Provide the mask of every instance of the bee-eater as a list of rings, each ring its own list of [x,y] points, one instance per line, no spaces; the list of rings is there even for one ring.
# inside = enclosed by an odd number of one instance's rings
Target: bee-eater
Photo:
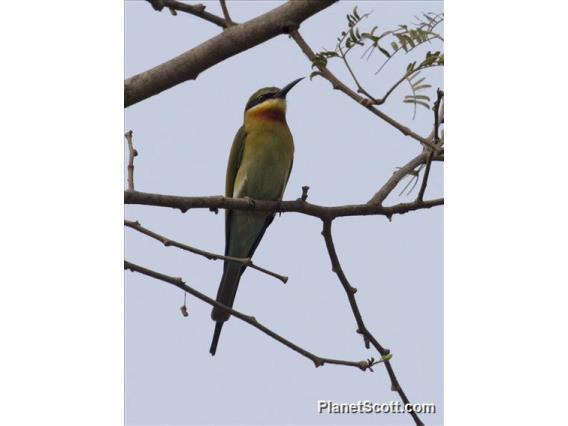
[[[225,197],[244,198],[275,201],[281,200],[292,168],[294,149],[293,138],[286,121],[286,95],[302,78],[293,81],[281,89],[274,87],[266,87],[255,92],[249,99],[246,105],[244,115],[244,123],[235,136],[230,153],[226,175]],[[247,258],[252,256],[264,234],[274,217],[274,213],[251,211],[226,210],[225,219],[225,256]],[[240,278],[246,268],[240,263],[225,261],[222,276],[217,295],[216,300],[229,307],[233,306]],[[210,353],[214,356],[223,325],[229,318],[230,314],[214,306],[211,316],[216,323]]]

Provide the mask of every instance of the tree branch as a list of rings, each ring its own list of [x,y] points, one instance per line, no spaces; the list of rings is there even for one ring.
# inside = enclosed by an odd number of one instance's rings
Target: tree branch
[[[387,207],[370,203],[353,205],[347,205],[328,207],[309,203],[300,199],[292,201],[272,201],[231,198],[219,196],[188,197],[148,193],[133,191],[124,191],[124,198],[125,204],[133,204],[174,208],[185,212],[192,208],[207,208],[211,210],[221,209],[244,210],[251,210],[269,212],[295,212],[317,217],[323,220],[331,220],[338,217],[355,216],[381,215],[389,218],[396,214],[403,214],[413,211],[429,208],[445,204],[443,198],[436,199],[419,202],[401,203]]]
[[[128,191],[135,191],[134,184],[134,159],[139,153],[134,149],[132,140],[133,136],[132,130],[130,130],[124,134],[127,141],[129,152],[129,159],[127,168],[128,170]]]
[[[369,331],[365,325],[355,298],[356,289],[351,285],[342,269],[335,247],[332,236],[332,220],[324,220],[322,234],[324,238],[332,266],[332,270],[338,277],[345,291],[358,327],[357,332],[363,336],[365,346],[369,349],[369,342],[379,352],[387,370],[391,383],[391,390],[397,392],[406,405],[410,402],[403,390],[398,380],[390,363],[390,350],[383,347]],[[411,411],[410,413],[417,425],[424,425],[415,412]]]
[[[238,25],[228,28],[220,34],[210,39],[188,51],[158,66],[129,78],[125,82],[125,108],[188,80],[196,79],[200,73],[224,60],[281,34],[289,32],[300,25],[306,19],[333,4],[336,0],[304,1],[290,1],[262,15]]]
[[[224,28],[228,27],[226,21],[222,18],[205,11],[206,7],[204,4],[192,5],[174,0],[147,0],[156,11],[161,11],[165,6],[171,11],[181,11],[201,18]]]
[[[380,206],[388,196],[400,182],[404,177],[410,174],[419,166],[426,163],[427,159],[427,153],[423,152],[393,173],[391,177],[368,202],[367,204]],[[432,158],[433,161],[444,161],[444,155],[437,155]]]
[[[337,48],[339,50],[340,56],[353,80],[357,87],[357,92],[365,95],[374,104],[379,104],[378,100],[375,99],[362,85],[357,78],[348,61],[346,56],[348,52],[344,53],[341,47],[341,43],[338,43]]]
[[[437,93],[437,99],[433,105],[434,121],[434,126],[432,138],[434,144],[438,145],[440,140],[439,137],[440,113],[440,107],[444,94],[442,90],[438,88]],[[424,196],[427,185],[432,162],[433,158],[433,152],[430,150],[428,150],[426,161],[426,168],[423,177],[420,190],[417,197],[417,201],[422,201]]]
[[[210,260],[225,260],[236,263],[252,268],[276,278],[285,284],[288,280],[288,277],[279,274],[258,266],[254,264],[251,258],[241,258],[216,254],[187,245],[168,238],[144,227],[137,221],[124,220],[124,225],[163,243],[165,247],[173,246],[204,257]]]
[[[172,277],[143,267],[124,260],[124,269],[139,273],[173,285],[201,300],[210,305],[221,309],[229,313],[233,316],[245,322],[254,327],[313,362],[316,368],[328,364],[343,365],[345,366],[356,367],[363,371],[369,370],[372,371],[373,366],[384,361],[383,359],[376,361],[372,358],[362,361],[349,361],[320,357],[304,349],[281,336],[276,333],[257,321],[255,317],[247,315],[226,306],[209,297],[195,289],[189,286],[180,277]]]
[[[236,24],[231,18],[226,4],[226,0],[219,0],[225,20],[227,27],[232,26]]]
[[[440,148],[435,146],[432,142],[414,132],[407,127],[399,123],[383,112],[372,106],[374,101],[361,96],[338,79],[328,68],[317,61],[316,55],[297,30],[292,30],[290,35],[308,58],[318,69],[322,77],[329,81],[334,89],[339,90],[347,95],[368,110],[389,124],[397,129],[406,136],[409,136],[439,153]]]

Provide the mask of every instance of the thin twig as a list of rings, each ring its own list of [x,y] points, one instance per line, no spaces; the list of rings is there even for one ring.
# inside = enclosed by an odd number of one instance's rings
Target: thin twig
[[[409,78],[418,72],[431,68],[437,67],[441,65],[433,65],[426,67],[419,67],[411,72],[410,73],[406,72],[385,94],[382,98],[376,100],[376,104],[379,105],[384,104],[389,96],[390,96],[399,85],[405,81],[408,81]],[[409,83],[412,87],[410,80]],[[428,140],[430,138],[425,138]]]
[[[220,303],[186,284],[181,278],[169,276],[143,267],[124,260],[124,269],[140,273],[175,286],[210,305],[221,309],[229,313],[233,316],[251,325],[279,342],[312,361],[316,368],[328,364],[342,365],[358,368],[363,371],[369,370],[372,371],[372,367],[377,364],[386,361],[382,359],[376,361],[372,358],[360,361],[349,361],[320,357],[304,349],[276,333],[257,321],[256,317],[247,315],[226,306]]]
[[[332,266],[332,271],[336,274],[344,289],[347,296],[358,327],[356,331],[363,336],[365,346],[369,349],[369,342],[380,353],[381,357],[384,361],[385,367],[391,381],[391,389],[398,393],[404,403],[409,404],[409,400],[402,388],[393,370],[389,360],[391,354],[389,349],[384,348],[365,326],[363,319],[356,301],[355,294],[358,290],[351,285],[342,269],[334,244],[332,234],[332,220],[324,220],[322,234],[324,238]],[[411,414],[414,420],[417,425],[424,425],[417,414],[412,411]]]
[[[202,4],[192,5],[174,0],[147,0],[156,11],[161,11],[165,7],[172,11],[181,11],[193,15],[224,28],[228,27],[226,20],[218,16],[205,11],[206,6]]]
[[[378,104],[378,102],[360,83],[347,60],[346,55],[343,51],[340,44],[336,47],[339,49],[340,56],[344,63],[348,71],[357,87],[358,92],[363,94],[369,98],[374,104]]]
[[[441,89],[437,89],[437,98],[433,106],[434,118],[433,141],[434,144],[438,145],[439,141],[440,110],[440,105],[444,95],[444,93]],[[424,174],[422,180],[421,187],[417,197],[417,202],[422,202],[426,189],[429,177],[433,155],[433,150],[428,150],[426,162],[426,166]]]
[[[235,23],[231,18],[225,0],[219,0],[223,13],[225,19],[226,27],[229,27],[235,25]]]
[[[250,267],[271,276],[276,278],[285,284],[288,280],[288,277],[279,274],[258,266],[254,264],[251,258],[241,258],[217,254],[196,248],[176,241],[159,234],[144,227],[137,221],[124,220],[124,225],[163,243],[166,247],[173,246],[204,257],[210,260],[224,260],[241,264],[245,266]]]
[[[425,163],[427,158],[426,153],[422,153],[403,166],[399,168],[368,202],[368,204],[380,206],[402,179],[413,172],[419,166]],[[438,155],[433,157],[433,161],[444,161],[444,155]]]
[[[127,141],[129,152],[129,159],[127,169],[128,167],[128,191],[135,191],[134,182],[134,159],[139,153],[134,149],[132,140],[133,136],[132,130],[130,130],[124,134]]]
[[[414,70],[410,73],[406,72],[384,95],[382,98],[376,98],[369,93],[362,85],[359,81],[346,58],[347,52],[344,53],[339,44],[337,45],[340,55],[340,57],[343,61],[348,71],[357,87],[357,91],[363,94],[369,98],[373,105],[381,105],[385,103],[388,98],[400,84],[413,74],[419,71],[424,68],[419,68]]]
[[[417,196],[417,202],[421,202],[425,193],[432,163],[433,153],[432,151],[431,151],[427,153],[426,157],[426,166],[422,180],[421,186],[419,192]]]
[[[147,193],[136,191],[124,191],[124,203],[173,208],[178,209],[184,213],[190,209],[195,208],[245,210],[251,210],[267,212],[295,212],[317,217],[323,220],[349,216],[358,216],[381,215],[389,218],[396,214],[403,214],[413,211],[430,208],[444,204],[444,199],[442,198],[418,202],[401,203],[386,207],[372,203],[326,207],[310,203],[301,199],[290,201],[277,201],[255,200],[243,198],[230,198],[222,196],[187,197],[170,195]]]
[[[401,124],[383,112],[372,106],[374,101],[361,96],[354,91],[338,79],[328,68],[317,61],[316,55],[297,30],[291,30],[290,35],[308,58],[318,69],[321,75],[332,84],[333,88],[344,93],[371,112],[389,124],[397,129],[406,136],[409,136],[418,141],[422,144],[428,146],[438,152],[440,149],[432,144],[432,142],[414,132],[407,127]]]

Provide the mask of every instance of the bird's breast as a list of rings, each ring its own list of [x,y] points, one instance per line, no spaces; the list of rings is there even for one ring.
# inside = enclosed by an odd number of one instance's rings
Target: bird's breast
[[[287,126],[262,126],[256,129],[247,129],[247,137],[240,166],[235,181],[235,191],[233,195],[239,197],[247,196],[252,198],[270,200],[276,200],[281,198],[290,172],[294,149],[292,136]]]

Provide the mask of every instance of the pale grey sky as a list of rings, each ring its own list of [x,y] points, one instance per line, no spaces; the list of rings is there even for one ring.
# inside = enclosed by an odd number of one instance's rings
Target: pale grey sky
[[[321,415],[316,412],[317,400],[390,402],[398,400],[381,365],[372,374],[337,365],[314,369],[313,364],[236,318],[226,323],[215,358],[208,354],[214,324],[210,319],[210,306],[188,296],[189,318],[181,317],[182,291],[138,274],[126,273],[125,347],[126,423],[163,425],[232,424],[412,424],[408,414]],[[421,416],[427,424],[441,424],[443,409],[443,207],[394,217],[392,223],[381,217],[338,219],[333,227],[336,244],[345,271],[354,286],[367,327],[393,354],[392,364],[411,402],[436,403],[438,414]],[[241,124],[243,107],[253,90],[270,85],[281,86],[310,72],[310,65],[295,43],[282,35],[205,71],[196,81],[190,81],[126,109],[126,129],[132,129],[139,155],[136,159],[136,190],[181,195],[223,194],[226,163],[233,136]],[[377,355],[363,346],[342,287],[331,270],[318,220],[292,212],[276,217],[255,254],[255,262],[290,277],[287,285],[251,269],[243,275],[235,306],[296,343],[321,356],[358,360]],[[310,201],[327,205],[366,202],[396,169],[420,152],[420,146],[348,99],[320,78],[302,81],[289,95],[288,120],[296,145],[294,165],[284,199],[296,199],[303,185],[310,185]],[[218,27],[186,14],[157,13],[145,1],[126,1],[126,76],[130,76],[162,62],[219,33]],[[412,1],[399,2],[343,1],[307,20],[300,30],[313,49],[332,48],[337,34],[344,25],[346,14],[358,3],[360,12],[374,11],[368,21],[383,31],[409,22],[422,11],[441,12],[442,2]],[[161,244],[130,230],[126,230],[126,259],[167,274],[181,277],[200,291],[215,296],[223,265]],[[182,242],[220,253],[225,249],[223,215],[200,209],[183,214],[174,210],[126,205],[126,217]],[[382,59],[377,53],[368,61],[353,62],[367,88],[379,96],[400,75],[405,61],[393,65],[378,77],[372,74]],[[407,91],[403,86],[383,109],[425,136],[431,129],[432,113],[420,108],[413,122],[411,108],[400,101]],[[281,1],[228,2],[234,20],[243,21],[276,7]],[[442,170],[434,166],[426,197],[442,195]],[[441,70],[427,73],[433,88],[441,87]],[[209,11],[220,14],[218,1],[205,1]],[[349,81],[344,69],[331,63],[338,76]],[[405,201],[396,190],[387,202]]]

